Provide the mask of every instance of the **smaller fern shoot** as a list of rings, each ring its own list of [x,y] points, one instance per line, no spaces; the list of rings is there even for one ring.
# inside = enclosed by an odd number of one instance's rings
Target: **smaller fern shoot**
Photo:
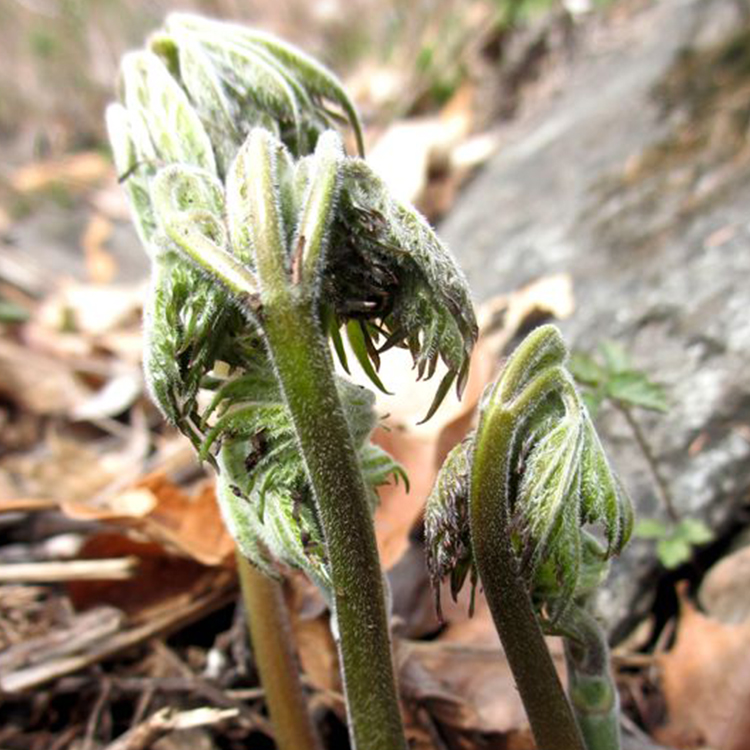
[[[631,504],[609,465],[583,401],[566,366],[567,350],[558,329],[551,325],[539,327],[522,342],[483,397],[477,430],[456,447],[446,460],[427,505],[426,520],[428,566],[435,586],[449,577],[454,598],[467,579],[481,583],[539,747],[549,750],[617,750],[620,744],[617,694],[610,673],[606,639],[587,607],[591,594],[606,575],[609,559],[620,552],[633,531]],[[543,639],[544,633],[564,636],[569,676],[569,700],[565,695]]]

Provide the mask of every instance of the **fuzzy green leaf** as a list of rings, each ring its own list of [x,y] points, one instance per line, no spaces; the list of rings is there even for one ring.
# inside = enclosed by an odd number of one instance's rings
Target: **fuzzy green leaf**
[[[372,383],[382,392],[388,395],[391,393],[386,388],[380,379],[375,368],[372,365],[366,344],[365,334],[362,323],[355,320],[350,320],[346,326],[347,337],[352,351],[363,370]]]
[[[361,127],[356,109],[336,77],[331,72],[301,51],[269,34],[237,25],[183,13],[169,15],[163,33],[155,36],[152,45],[158,52],[164,48],[164,37],[168,38],[178,51],[180,76],[216,141],[232,141],[238,149],[251,127],[260,126],[275,131],[296,154],[310,153],[321,133],[335,124],[337,118],[327,108],[326,101],[338,106],[355,132],[360,154],[363,150]],[[223,164],[228,164],[234,154],[228,151]]]
[[[630,358],[626,350],[620,343],[609,340],[605,340],[599,345],[599,349],[603,357],[607,370],[612,374],[617,374],[631,369]]]
[[[538,561],[548,557],[552,541],[571,553],[567,558],[574,566],[578,565],[575,541],[578,536],[578,502],[581,478],[579,467],[583,444],[582,425],[576,419],[564,419],[554,428],[538,440],[527,460],[522,476],[516,506],[516,514],[521,518],[523,531],[533,548],[534,568],[538,566]]]
[[[322,286],[322,297],[342,322],[355,320],[375,323],[385,339],[378,353],[397,345],[409,349],[419,378],[428,379],[434,374],[439,358],[446,364],[460,395],[466,383],[470,355],[477,336],[477,328],[467,284],[455,261],[423,218],[412,208],[393,199],[385,185],[363,161],[349,158],[343,162],[340,207],[331,229],[332,233]],[[371,351],[368,357],[376,370],[378,357]]]
[[[604,570],[608,559],[621,551],[632,533],[633,517],[630,502],[611,468],[570,372],[566,368],[567,351],[559,331],[553,326],[543,326],[530,333],[509,359],[500,375],[482,400],[479,428],[474,441],[495,439],[502,424],[503,444],[510,473],[496,512],[507,514],[516,554],[546,627],[557,627],[574,598],[581,595]],[[462,573],[471,554],[467,509],[470,473],[472,484],[483,480],[470,472],[470,450],[464,446],[446,462],[429,502],[426,517],[429,545],[428,558],[433,580]],[[608,541],[603,549],[585,529],[589,526],[599,527]]]
[[[571,356],[569,360],[568,366],[571,373],[578,382],[593,386],[599,386],[606,378],[606,374],[603,368],[591,356],[578,352],[574,352]]]
[[[220,474],[219,499],[223,515],[243,552],[261,568],[269,571],[272,559],[302,569],[326,591],[330,585],[325,547],[316,508],[301,455],[298,450],[292,421],[268,363],[258,362],[258,372],[248,372],[219,388],[210,409],[221,415],[208,430],[201,452],[206,457],[216,450]],[[369,442],[369,435],[375,424],[374,395],[363,388],[339,379],[337,383],[346,417],[358,448],[365,479],[372,489],[389,481],[391,477],[407,479],[403,469],[386,453]],[[374,491],[371,496],[374,510],[377,497]],[[267,550],[265,558],[258,550]]]
[[[300,281],[317,294],[323,274],[326,251],[330,235],[330,228],[336,212],[341,184],[340,167],[343,160],[343,152],[340,138],[331,130],[320,137],[314,155],[308,159],[310,173],[309,182],[296,234],[292,242],[293,251],[292,264],[293,283],[296,275],[301,277]]]
[[[236,300],[251,308],[258,291],[255,275],[228,251],[227,232],[223,217],[224,211],[224,193],[221,185],[210,173],[188,166],[175,164],[160,170],[151,182],[151,197],[155,215],[160,228],[173,244],[200,268],[209,271],[234,294]]]
[[[663,522],[653,518],[643,518],[638,521],[635,526],[633,532],[636,537],[644,539],[660,539],[666,537],[669,530],[667,525]]]
[[[197,424],[201,421],[197,415],[197,398],[202,379],[213,369],[215,361],[229,355],[224,348],[233,348],[234,335],[244,324],[236,308],[230,305],[226,293],[207,279],[196,269],[184,263],[175,252],[160,252],[154,261],[151,290],[147,300],[144,321],[146,345],[144,351],[144,370],[147,384],[153,398],[169,422],[177,426],[197,443]]]
[[[491,398],[500,400],[503,404],[512,407],[523,393],[535,382],[540,382],[542,376],[556,371],[564,376],[563,370],[558,369],[567,359],[567,349],[558,330],[554,326],[548,325],[539,327],[530,333],[517,349],[513,356],[507,361],[503,370],[493,386]],[[554,382],[553,388],[559,388]],[[523,407],[529,413],[528,406]]]
[[[608,544],[607,555],[620,553],[632,534],[634,520],[631,504],[618,478],[610,468],[606,455],[590,418],[584,414],[584,440],[581,458],[581,509],[583,522],[594,524],[602,521]]]
[[[131,123],[131,129],[140,158],[152,161],[159,165],[173,163],[190,164],[215,174],[216,168],[213,147],[200,119],[185,92],[156,55],[146,50],[126,54],[121,62],[123,98]]]
[[[627,406],[639,407],[660,412],[668,412],[669,406],[663,387],[649,380],[647,376],[641,372],[629,370],[614,375],[607,381],[606,388],[607,396]]]

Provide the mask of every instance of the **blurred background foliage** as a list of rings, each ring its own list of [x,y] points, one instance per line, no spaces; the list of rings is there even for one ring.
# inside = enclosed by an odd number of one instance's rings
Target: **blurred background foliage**
[[[227,19],[236,19],[284,36],[320,58],[348,81],[369,122],[432,109],[446,102],[468,74],[466,59],[480,47],[487,57],[498,56],[505,30],[556,8],[575,11],[588,8],[588,1],[571,0],[463,0],[278,0],[272,3],[225,0],[152,1],[120,0],[1,0],[0,5],[0,139],[6,146],[6,160],[17,162],[103,145],[103,106],[112,98],[118,60],[125,49],[138,46],[171,9],[189,10]]]

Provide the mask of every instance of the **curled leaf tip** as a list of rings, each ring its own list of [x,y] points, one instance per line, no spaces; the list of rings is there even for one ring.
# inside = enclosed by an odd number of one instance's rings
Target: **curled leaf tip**
[[[448,455],[426,505],[425,524],[428,569],[434,586],[450,577],[452,595],[456,595],[470,573],[473,586],[476,578],[469,515],[471,484],[484,481],[472,468],[473,452],[502,436],[503,464],[509,467],[504,487],[497,489],[497,512],[507,519],[509,537],[544,626],[551,630],[561,627],[572,600],[587,595],[606,572],[608,560],[621,551],[631,535],[633,514],[629,498],[610,466],[583,401],[566,366],[567,350],[559,331],[553,326],[544,326],[531,333],[514,352],[496,380],[483,394],[478,430]],[[604,537],[604,547],[592,532]]]
[[[558,617],[572,599],[581,595],[587,569],[620,552],[629,539],[632,525],[632,506],[619,480],[612,470],[583,400],[567,367],[567,348],[558,329],[550,324],[535,330],[521,343],[504,368],[484,405],[485,419],[492,419],[492,412],[509,414],[517,426],[514,440],[510,442],[513,492],[507,498],[508,511],[516,530],[517,551],[536,596]],[[608,543],[595,556],[586,527],[597,527]]]
[[[430,379],[435,373],[440,360],[447,368],[426,419],[432,416],[454,382],[459,396],[466,384],[470,358],[478,331],[467,282],[452,256],[415,209],[396,200],[381,179],[360,159],[348,159],[343,163],[340,207],[332,227],[326,278],[322,281],[324,297],[340,324],[356,321],[369,323],[373,345],[368,347],[367,356],[376,371],[380,354],[395,346],[409,349],[419,379]]]
[[[447,577],[450,581],[451,596],[455,601],[467,578],[471,581],[473,601],[477,575],[473,560],[469,522],[469,501],[470,457],[472,445],[472,435],[454,448],[445,459],[425,508],[425,542],[427,566],[435,596],[438,615],[442,621],[440,597],[441,582]]]

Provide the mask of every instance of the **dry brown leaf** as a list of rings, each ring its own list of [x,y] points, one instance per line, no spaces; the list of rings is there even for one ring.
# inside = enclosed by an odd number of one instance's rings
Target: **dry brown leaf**
[[[106,495],[97,503],[68,500],[62,503],[62,509],[71,517],[83,520],[119,522],[139,530],[145,537],[206,566],[225,565],[231,561],[234,550],[234,542],[224,526],[216,500],[213,481],[205,481],[191,494],[177,485],[162,471],[155,471],[139,479],[122,491]]]
[[[144,283],[103,285],[63,282],[55,292],[46,299],[39,309],[34,322],[46,329],[59,335],[63,330],[92,337],[100,336],[117,330],[140,327],[140,315],[144,293]]]
[[[168,479],[163,473],[155,472],[137,482],[136,489],[150,491],[157,498],[153,510],[143,519],[143,529],[152,538],[161,540],[182,553],[206,565],[222,565],[231,560],[234,552],[234,543],[222,520],[217,503],[213,481],[205,481],[192,496],[187,493]]]
[[[431,489],[435,477],[434,456],[434,445],[425,437],[412,434],[398,427],[388,431],[381,428],[374,435],[373,440],[404,466],[409,476],[410,489],[408,493],[403,481],[382,486],[378,489],[380,503],[375,514],[375,529],[381,563],[384,569],[389,570],[401,557],[407,548],[409,531],[422,513],[424,501]]]
[[[316,696],[316,701],[334,711],[344,721],[346,713],[343,697],[337,650],[330,628],[328,610],[320,591],[299,571],[290,570],[286,582],[285,593],[290,614],[294,640],[301,668],[309,684],[319,692]]]
[[[486,600],[482,593],[481,588],[477,589],[473,616],[469,616],[470,587],[465,586],[454,603],[449,596],[449,583],[445,582],[442,594],[442,607],[444,619],[447,626],[436,641],[441,642],[503,649]],[[555,660],[562,678],[565,675],[562,642],[559,637],[546,637],[545,639],[549,650]]]
[[[122,414],[133,405],[142,394],[144,386],[142,374],[140,369],[129,369],[117,374],[87,400],[79,404],[71,411],[70,416],[74,421],[94,421]]]
[[[23,328],[22,335],[28,351],[49,357],[57,365],[57,370],[68,369],[68,379],[78,373],[104,381],[111,380],[140,367],[142,353],[141,312],[144,284],[116,285],[81,284],[63,280],[53,294],[49,295],[34,313],[32,318]],[[86,401],[91,393],[80,399]]]
[[[431,713],[438,721],[461,729],[489,733],[508,733],[525,729],[528,723],[507,662],[499,648],[475,647],[451,643],[402,641],[397,644],[396,656],[399,666],[399,685],[406,697],[427,705]]]
[[[94,191],[87,196],[90,203],[96,211],[111,221],[129,223],[131,216],[130,207],[128,201],[126,191],[122,190],[122,185],[115,179],[113,174],[113,178],[100,188]]]
[[[443,215],[452,203],[460,183],[468,173],[466,166],[461,169],[453,169],[453,153],[468,137],[472,127],[475,85],[468,80],[461,86],[437,115],[417,117],[395,121],[385,129],[368,153],[368,162],[379,176],[383,178],[398,199],[414,204],[431,218]]]
[[[8,212],[4,207],[0,206],[0,234],[5,234],[8,229],[12,223],[11,218]]]
[[[486,600],[478,586],[475,596],[474,614],[469,616],[469,606],[471,595],[470,586],[465,586],[459,594],[455,603],[450,597],[450,584],[446,580],[441,589],[441,607],[446,627],[439,637],[440,641],[467,645],[502,648]]]
[[[67,363],[29,348],[7,338],[1,338],[0,343],[0,395],[27,411],[40,415],[58,415],[67,413],[90,397],[90,392]]]
[[[46,510],[52,510],[58,508],[58,503],[54,500],[42,498],[21,498],[5,499],[0,490],[0,513],[25,513]]]
[[[683,590],[681,597],[680,619],[675,645],[669,652],[658,657],[662,686],[668,710],[668,723],[658,730],[657,740],[680,747],[700,747],[702,742],[721,750],[746,750],[750,745],[750,729],[747,718],[750,714],[750,621],[737,625],[729,625],[710,618],[699,612],[687,599]]]
[[[89,537],[78,555],[83,559],[95,559],[112,557],[133,556],[139,559],[137,574],[132,578],[122,581],[77,581],[68,583],[66,588],[76,609],[83,610],[96,606],[111,605],[129,615],[133,621],[146,621],[156,612],[175,605],[177,601],[188,600],[207,590],[213,581],[226,574],[220,570],[207,569],[195,561],[167,553],[161,545],[151,542],[139,541],[119,533],[102,533]]]
[[[709,616],[727,624],[738,624],[750,620],[750,547],[743,547],[727,555],[711,567],[701,583],[699,594],[700,603]]]
[[[90,218],[80,241],[84,252],[86,267],[89,279],[95,284],[107,284],[113,280],[117,271],[117,263],[111,254],[104,248],[113,231],[113,225],[106,217],[97,213]]]
[[[420,198],[425,188],[431,156],[435,149],[445,148],[452,137],[439,118],[432,116],[396,121],[380,137],[368,154],[368,163],[373,169],[388,185],[396,198],[404,202],[414,204]]]
[[[407,639],[419,639],[432,636],[441,630],[441,624],[437,616],[434,594],[427,569],[424,546],[411,536],[409,540],[409,546],[395,565],[388,570],[387,575],[391,604],[391,624],[394,634]]]
[[[84,152],[66,156],[59,159],[36,162],[24,165],[15,171],[10,180],[11,186],[17,191],[23,193],[31,193],[45,189],[56,183],[64,183],[69,186],[83,189],[100,181],[112,173],[112,164],[105,156],[96,152]]]
[[[400,683],[408,696],[427,702],[436,719],[460,729],[490,733],[519,733],[525,736],[529,727],[526,716],[484,597],[477,591],[475,615],[468,617],[469,590],[465,587],[456,603],[451,602],[446,590],[443,598],[445,619],[449,624],[436,640],[428,643],[404,641],[399,643],[397,653],[400,666]],[[564,658],[560,639],[548,637],[547,642],[561,679],[565,680]]]
[[[312,619],[295,618],[293,627],[301,665],[304,672],[312,685],[321,690],[341,693],[342,689],[340,677],[336,647],[329,626],[329,619],[326,614]]]
[[[335,646],[328,623],[328,607],[318,587],[300,570],[289,569],[285,575],[285,597],[292,619],[292,627],[299,638],[295,638],[299,648],[301,661],[310,665],[305,671],[316,686],[323,690],[339,690],[341,686]]]
[[[62,434],[56,429],[47,430],[44,442],[34,451],[27,454],[10,455],[0,460],[0,469],[6,480],[3,484],[10,497],[46,499],[60,503],[65,510],[86,507],[94,519],[102,507],[112,514],[111,504],[105,502],[102,496],[112,484],[132,482],[140,475],[150,442],[145,423],[134,411],[133,424],[125,439],[103,445],[97,442],[87,443],[81,438]],[[125,515],[132,514],[129,507]]]

